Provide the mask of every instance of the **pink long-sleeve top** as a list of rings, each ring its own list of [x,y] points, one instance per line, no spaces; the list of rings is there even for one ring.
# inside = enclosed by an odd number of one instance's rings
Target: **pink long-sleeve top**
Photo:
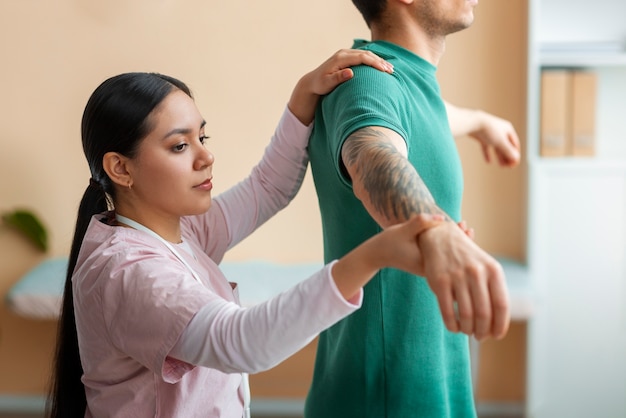
[[[308,161],[306,149],[310,129],[300,123],[287,108],[261,161],[246,179],[215,198],[209,211],[205,215],[182,218],[182,243],[173,246],[200,278],[201,283],[194,278],[191,271],[159,240],[143,231],[109,225],[110,213],[94,216],[87,230],[72,279],[76,322],[88,405],[86,417],[242,417],[244,387],[241,373],[253,373],[270,368],[305,346],[321,331],[360,307],[361,296],[347,302],[338,291],[331,277],[331,264],[287,291],[268,301],[247,309],[239,306],[236,284],[230,284],[218,266],[225,253],[289,203],[300,187]]]

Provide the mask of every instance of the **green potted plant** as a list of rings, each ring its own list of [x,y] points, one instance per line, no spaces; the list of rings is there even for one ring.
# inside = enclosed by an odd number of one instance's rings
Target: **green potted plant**
[[[38,217],[31,211],[27,209],[17,209],[12,211],[3,213],[2,218],[3,223],[18,231],[24,235],[38,248],[44,252],[46,252],[48,248],[48,236],[47,229]]]

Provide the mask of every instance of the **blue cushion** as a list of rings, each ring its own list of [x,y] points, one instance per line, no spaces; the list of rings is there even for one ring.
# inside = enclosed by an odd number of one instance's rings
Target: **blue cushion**
[[[323,263],[299,263],[285,264],[261,260],[252,260],[248,261],[224,261],[219,266],[228,281],[237,283],[241,306],[252,306],[271,298],[295,285],[299,282],[308,278],[323,267]]]
[[[59,316],[62,296],[68,265],[68,257],[59,257],[45,260],[29,271],[11,288],[6,296],[6,302],[10,309],[21,316],[37,319],[54,319]]]

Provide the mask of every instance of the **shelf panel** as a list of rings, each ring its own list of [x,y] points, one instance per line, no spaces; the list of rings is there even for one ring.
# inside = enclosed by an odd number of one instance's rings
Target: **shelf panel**
[[[605,53],[601,52],[597,53],[581,52],[541,52],[539,56],[539,64],[543,67],[567,67],[582,68],[615,67],[626,67],[626,53]]]
[[[529,160],[529,164],[533,167],[539,167],[543,170],[590,171],[588,170],[597,171],[626,171],[626,161],[622,159],[594,158],[595,157],[537,157]]]

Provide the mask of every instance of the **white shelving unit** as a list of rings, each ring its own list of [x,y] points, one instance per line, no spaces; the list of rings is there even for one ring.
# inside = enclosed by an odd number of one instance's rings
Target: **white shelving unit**
[[[542,66],[551,67],[559,66],[568,67],[590,67],[594,68],[617,67],[617,68],[626,66],[626,53],[610,53],[590,52],[586,53],[574,52],[564,52],[560,53],[552,52],[542,52],[540,55],[540,62]]]
[[[528,337],[527,416],[535,418],[580,417],[626,418],[626,52],[618,46],[626,44],[626,0],[598,0],[591,2],[576,0],[529,0],[528,103],[528,126],[529,200],[528,273],[538,299],[537,311],[529,322]],[[598,76],[596,119],[596,152],[594,157],[569,157],[547,158],[539,156],[540,82],[541,69],[549,67],[592,69]],[[542,50],[542,45],[559,43],[573,46],[560,52]],[[614,51],[587,48],[594,45],[618,45]]]

